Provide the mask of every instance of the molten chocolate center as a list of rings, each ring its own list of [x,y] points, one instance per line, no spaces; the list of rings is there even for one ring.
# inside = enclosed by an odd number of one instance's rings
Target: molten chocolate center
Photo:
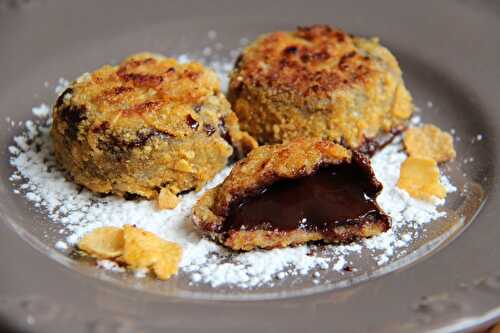
[[[262,189],[255,195],[247,198],[232,206],[223,226],[223,230],[273,230],[286,231],[298,229],[324,232],[329,231],[340,225],[353,224],[379,217],[384,215],[377,205],[374,198],[378,190],[374,186],[369,176],[365,173],[356,164],[342,164],[320,168],[315,174],[294,179],[288,179],[280,180]]]

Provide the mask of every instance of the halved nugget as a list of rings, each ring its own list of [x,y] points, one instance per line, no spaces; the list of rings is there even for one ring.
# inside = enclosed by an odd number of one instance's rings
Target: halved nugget
[[[339,29],[323,25],[314,25],[289,32],[281,31],[263,35],[246,47],[237,61],[231,77],[228,97],[243,129],[248,132],[262,144],[283,142],[305,136],[331,140],[362,152],[372,153],[396,132],[403,129],[413,110],[412,99],[404,83],[398,62],[391,52],[380,44],[376,38],[367,39],[350,35]],[[389,134],[388,138],[380,138],[385,134]]]
[[[255,248],[274,248],[320,240],[335,243],[347,243],[360,238],[374,236],[386,231],[390,228],[390,219],[381,209],[374,200],[383,187],[376,179],[368,159],[363,155],[349,150],[335,143],[314,139],[297,139],[284,144],[262,146],[253,150],[245,159],[239,161],[224,182],[201,197],[193,210],[193,222],[202,233],[235,250],[251,250]]]

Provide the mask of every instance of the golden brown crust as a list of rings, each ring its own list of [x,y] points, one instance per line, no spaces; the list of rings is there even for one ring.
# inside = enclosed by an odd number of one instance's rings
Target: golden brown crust
[[[197,63],[180,64],[176,60],[148,53],[141,53],[128,58],[118,66],[104,66],[90,74],[85,74],[75,81],[59,98],[54,107],[52,133],[56,158],[76,182],[96,192],[113,193],[120,195],[135,194],[154,199],[163,188],[174,195],[180,192],[199,188],[226,164],[233,152],[233,146],[242,154],[256,145],[255,140],[240,131],[237,118],[231,111],[229,104],[221,92],[219,81],[214,72]]]
[[[343,31],[326,26],[299,27],[295,32],[276,32],[261,36],[243,51],[231,76],[229,98],[243,128],[263,143],[273,143],[285,141],[306,135],[341,142],[352,148],[357,148],[368,138],[372,138],[384,131],[389,131],[402,126],[412,113],[411,98],[403,83],[400,70],[396,60],[388,50],[378,44],[376,39],[370,40],[349,36]]]
[[[232,231],[225,240],[224,245],[235,250],[249,251],[256,248],[272,249],[273,248],[282,248],[292,245],[298,245],[313,241],[326,241],[334,243],[348,243],[363,238],[367,238],[378,235],[388,230],[389,226],[385,221],[371,221],[358,225],[345,225],[337,227],[328,235],[320,232],[316,232],[300,230],[286,231],[269,231],[265,230],[247,231]]]
[[[290,245],[303,243],[314,240],[327,240],[331,242],[348,242],[358,238],[371,236],[387,230],[389,226],[388,221],[369,221],[359,226],[341,226],[325,235],[325,233],[300,230],[278,231],[255,230],[251,231],[232,230],[227,233],[220,230],[228,214],[231,204],[252,195],[262,188],[282,179],[292,179],[312,174],[320,167],[345,163],[351,163],[355,159],[360,163],[370,163],[361,154],[354,153],[339,145],[332,142],[309,138],[294,140],[284,144],[260,146],[249,153],[247,157],[237,162],[230,174],[222,184],[210,190],[200,198],[193,210],[193,223],[200,232],[236,250],[250,250],[257,247],[266,248],[284,247]],[[382,185],[373,178],[374,187],[380,190]],[[371,169],[367,171],[373,176]]]
[[[319,25],[310,27],[299,27],[295,33],[277,32],[263,36],[246,49],[242,59],[238,62],[237,69],[242,79],[232,83],[239,85],[260,86],[271,89],[288,90],[299,96],[315,96],[319,98],[328,98],[331,91],[366,81],[373,70],[373,65],[368,56],[364,56],[357,51],[351,37],[342,31]]]

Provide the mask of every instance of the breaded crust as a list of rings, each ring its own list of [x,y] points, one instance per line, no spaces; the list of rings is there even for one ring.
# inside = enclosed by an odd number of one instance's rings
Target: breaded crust
[[[82,75],[59,97],[53,109],[53,121],[52,134],[56,159],[68,172],[75,182],[99,193],[113,193],[124,196],[137,195],[154,199],[162,189],[174,194],[199,188],[225,166],[232,153],[242,155],[257,144],[248,134],[239,130],[238,121],[220,90],[220,83],[214,72],[197,63],[180,64],[176,60],[148,53],[143,53],[129,57],[117,66],[104,66],[93,72]]]
[[[210,190],[201,197],[193,209],[193,223],[200,232],[230,248],[237,250],[251,250],[255,248],[273,248],[305,243],[309,241],[320,240],[345,243],[364,237],[368,237],[379,234],[387,230],[390,226],[389,218],[385,215],[378,219],[367,218],[362,223],[340,225],[330,232],[300,230],[224,230],[223,225],[230,212],[232,205],[252,196],[261,189],[277,181],[285,179],[294,179],[313,174],[321,167],[352,163],[363,169],[363,173],[367,175],[375,196],[382,189],[382,185],[376,180],[367,158],[357,152],[353,152],[337,144],[327,141],[309,138],[294,140],[284,144],[260,146],[249,153],[247,157],[237,162],[230,174],[222,184]]]
[[[300,27],[294,32],[275,32],[261,36],[247,47],[240,56],[231,75],[228,97],[243,129],[247,131],[261,143],[278,143],[304,136],[317,137],[334,141],[356,149],[382,133],[401,129],[411,115],[413,108],[411,97],[404,84],[399,66],[394,56],[376,40],[350,36],[341,30],[323,25]]]

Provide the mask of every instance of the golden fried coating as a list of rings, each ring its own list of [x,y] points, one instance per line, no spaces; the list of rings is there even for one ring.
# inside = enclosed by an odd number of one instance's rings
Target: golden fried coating
[[[304,243],[315,240],[323,240],[329,242],[349,242],[359,238],[373,236],[385,231],[390,227],[389,217],[384,214],[373,200],[370,212],[356,220],[329,226],[325,229],[317,228],[313,229],[301,227],[281,229],[276,226],[252,228],[243,227],[235,229],[227,225],[227,220],[234,209],[249,200],[265,192],[267,188],[280,181],[304,179],[328,167],[345,166],[354,171],[355,176],[362,181],[362,185],[366,190],[366,196],[376,196],[383,186],[376,180],[367,158],[357,152],[353,152],[337,144],[319,139],[304,138],[290,141],[283,144],[260,146],[249,153],[247,157],[237,162],[230,174],[222,184],[210,190],[200,198],[193,210],[193,223],[200,232],[235,250],[251,250],[255,248],[273,248]],[[287,209],[295,204],[295,198],[291,198],[294,203],[287,202],[283,209]],[[283,198],[273,198],[274,203]]]
[[[239,130],[238,120],[220,90],[220,83],[214,72],[197,63],[180,64],[176,60],[148,53],[130,56],[118,66],[104,66],[92,73],[82,75],[61,95],[54,106],[52,135],[56,160],[67,170],[74,181],[95,192],[116,194],[122,196],[137,195],[148,198],[157,198],[162,191],[161,207],[172,208],[176,203],[173,197],[181,192],[198,189],[222,169],[233,154],[242,155],[255,146],[257,142],[246,133]]]
[[[351,36],[340,30],[325,25],[316,25],[308,27],[300,27],[294,32],[274,32],[260,37],[244,49],[231,75],[228,97],[243,129],[247,131],[261,143],[278,143],[305,136],[327,139],[363,151],[370,140],[385,132],[398,131],[405,125],[413,110],[411,97],[404,84],[401,71],[395,57],[375,39],[368,39]]]

